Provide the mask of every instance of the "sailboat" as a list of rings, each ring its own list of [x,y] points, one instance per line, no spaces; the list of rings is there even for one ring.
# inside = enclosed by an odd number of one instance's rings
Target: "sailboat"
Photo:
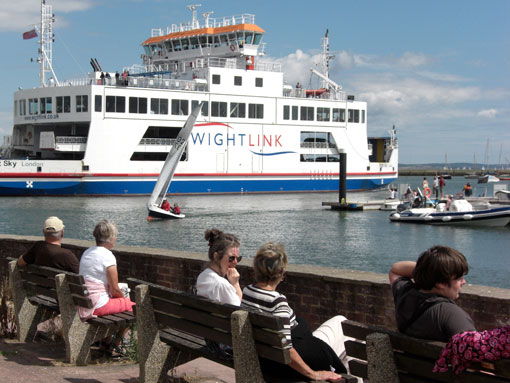
[[[449,173],[449,169],[447,153],[445,153],[445,165],[444,169],[447,171],[440,173],[440,175],[439,176],[444,178],[445,179],[451,179],[452,177]]]
[[[183,218],[186,216],[181,213],[177,214],[169,210],[162,209],[161,204],[167,193],[177,166],[187,144],[188,139],[193,128],[198,115],[204,102],[202,102],[195,107],[177,136],[170,151],[167,156],[148,203],[148,221],[153,218],[170,219]]]

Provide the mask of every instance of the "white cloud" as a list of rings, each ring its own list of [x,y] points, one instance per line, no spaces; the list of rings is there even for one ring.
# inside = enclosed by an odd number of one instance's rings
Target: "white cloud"
[[[2,11],[0,11],[0,32],[19,31],[23,31],[35,24],[40,23],[40,13],[41,9],[39,0],[18,0],[16,1],[4,1],[2,5]],[[94,5],[92,0],[51,0],[46,3],[52,6],[53,13],[58,13],[59,22],[60,26],[67,24],[61,14],[86,10]]]
[[[498,110],[491,108],[493,109],[488,109],[479,111],[477,114],[478,117],[487,118],[495,118],[498,113]]]

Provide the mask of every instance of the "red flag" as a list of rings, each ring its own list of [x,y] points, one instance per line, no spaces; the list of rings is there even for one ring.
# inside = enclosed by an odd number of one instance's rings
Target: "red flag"
[[[25,40],[34,38],[38,36],[38,35],[35,29],[33,29],[29,31],[23,33],[23,39]]]

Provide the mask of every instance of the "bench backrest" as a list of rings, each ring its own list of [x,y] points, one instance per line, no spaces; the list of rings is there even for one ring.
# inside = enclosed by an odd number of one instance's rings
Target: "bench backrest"
[[[89,296],[89,292],[86,287],[83,276],[78,274],[54,268],[30,264],[23,267],[19,267],[18,270],[23,283],[23,287],[29,297],[48,297],[57,300],[58,298],[56,288],[55,276],[59,274],[66,274],[74,305],[92,309],[93,304]],[[18,261],[9,257],[8,261]]]
[[[351,374],[365,378],[368,378],[366,339],[368,335],[375,333],[387,334],[390,338],[395,363],[399,374],[400,382],[450,382],[483,383],[510,382],[510,370],[509,366],[510,360],[502,360],[492,364],[473,364],[473,369],[467,370],[457,376],[451,372],[443,373],[432,373],[435,362],[446,344],[442,342],[429,341],[410,337],[397,332],[382,328],[366,325],[352,321],[344,321],[342,324],[344,335],[355,339],[345,342],[347,355],[356,359],[349,361]]]
[[[132,294],[138,284],[148,285],[154,311],[155,319],[161,329],[169,328],[184,332],[213,341],[227,345],[232,345],[231,320],[231,314],[241,307],[218,303],[193,294],[175,290],[166,287],[132,278],[127,279]],[[285,348],[287,341],[283,332],[283,319],[278,317],[248,310],[256,349],[258,356],[285,364],[290,363],[290,357],[289,350]]]

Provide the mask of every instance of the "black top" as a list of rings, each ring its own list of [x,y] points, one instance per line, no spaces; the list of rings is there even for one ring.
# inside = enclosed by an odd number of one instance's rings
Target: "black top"
[[[426,339],[447,342],[454,335],[460,332],[476,330],[472,318],[451,299],[436,294],[432,294],[420,292],[412,281],[408,278],[400,277],[393,283],[392,288],[395,304],[396,322],[400,331],[410,336]]]
[[[37,241],[23,256],[23,260],[28,264],[33,264],[41,266],[45,266],[59,269],[79,274],[79,260],[70,250],[65,249],[58,245],[48,243],[44,241]]]

